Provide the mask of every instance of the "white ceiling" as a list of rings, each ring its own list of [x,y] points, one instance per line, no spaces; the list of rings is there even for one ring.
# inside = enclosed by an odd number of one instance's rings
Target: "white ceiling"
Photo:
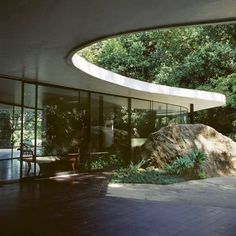
[[[75,49],[102,38],[128,32],[154,28],[193,24],[220,22],[231,22],[236,20],[236,0],[145,0],[147,1],[139,0],[80,0],[12,0],[10,1],[0,1],[0,75],[5,76],[22,78],[28,80],[46,82],[54,84],[77,88],[100,91],[104,88],[104,84],[89,76],[73,67],[68,61],[69,53]]]

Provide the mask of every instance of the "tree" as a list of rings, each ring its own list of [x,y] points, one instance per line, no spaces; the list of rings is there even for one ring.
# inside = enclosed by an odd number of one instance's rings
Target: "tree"
[[[236,66],[236,24],[223,24],[225,25],[197,26],[176,28],[136,33],[106,40],[85,49],[78,53],[97,65],[123,75],[145,81],[172,86],[214,91],[224,93],[227,98],[227,106],[224,108],[211,109],[197,114],[197,121],[209,124],[226,134],[231,130],[235,130],[236,123],[235,110],[236,103],[235,94],[236,80],[235,76]],[[226,119],[222,118],[222,114],[228,118]],[[225,124],[224,120],[227,120],[227,124]]]

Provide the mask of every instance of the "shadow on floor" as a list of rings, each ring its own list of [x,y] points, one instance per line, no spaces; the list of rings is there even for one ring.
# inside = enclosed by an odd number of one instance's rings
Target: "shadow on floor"
[[[226,208],[199,206],[182,203],[150,201],[130,199],[126,199],[106,196],[109,173],[96,173],[85,175],[67,177],[69,176],[60,177],[48,180],[35,180],[24,182],[18,184],[4,185],[0,190],[0,236],[49,236],[98,235],[161,235],[165,236],[176,235],[220,235],[231,236],[235,235],[236,229],[236,210]]]

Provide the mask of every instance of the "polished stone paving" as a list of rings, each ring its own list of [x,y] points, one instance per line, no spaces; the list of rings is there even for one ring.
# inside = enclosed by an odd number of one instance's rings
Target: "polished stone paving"
[[[0,151],[0,183],[1,181],[12,180],[19,180],[20,178],[20,160],[19,162],[20,151],[15,148],[16,149],[4,148],[6,149],[1,148]],[[28,167],[27,163],[23,161],[22,164],[22,178],[26,178],[34,176],[34,164],[32,163],[30,172],[28,174]],[[40,169],[38,165],[39,164],[35,164],[35,176],[39,175]]]
[[[207,206],[236,209],[236,177],[232,176],[226,176],[224,177],[219,177],[209,178],[201,180],[193,180],[179,183],[175,184],[165,185],[141,184],[118,184],[110,183],[108,186],[106,195],[109,196],[121,198],[128,198],[144,200],[149,200],[173,202],[196,204],[196,205]]]
[[[191,236],[199,235],[208,236],[236,236],[236,208],[212,206],[207,204],[202,205],[195,202],[177,202],[173,199],[167,199],[167,201],[158,201],[130,198],[126,194],[126,198],[121,197],[109,196],[108,192],[108,182],[107,177],[109,173],[102,174],[75,175],[69,178],[67,175],[48,180],[32,180],[16,184],[0,185],[0,236],[42,236],[53,235],[58,236],[89,235],[134,235]],[[186,195],[188,193],[185,188]]]
[[[0,160],[0,183],[1,181],[10,180],[15,180],[20,179],[20,163],[19,159],[9,159],[7,160]],[[27,174],[28,168],[28,166],[26,162],[23,162],[22,165],[22,177],[26,177],[33,176],[34,174],[34,165],[33,163],[29,174]],[[39,173],[39,167],[36,163],[36,175],[40,174]]]

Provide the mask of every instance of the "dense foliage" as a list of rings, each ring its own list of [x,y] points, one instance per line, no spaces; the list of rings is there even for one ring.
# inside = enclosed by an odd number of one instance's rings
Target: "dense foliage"
[[[116,167],[116,168],[124,165],[124,162],[120,156],[113,154],[114,155],[108,154],[110,155],[105,155],[100,157],[96,159],[91,160],[90,164],[91,166],[91,170],[99,170],[108,169]]]
[[[93,45],[79,52],[83,56],[97,65],[121,74],[130,77],[145,81],[173,86],[214,91],[224,93],[227,97],[227,106],[223,108],[212,109],[199,113],[197,117],[197,122],[201,122],[212,126],[225,134],[229,134],[234,135],[236,131],[236,42],[236,24],[223,25],[199,26],[176,28],[146,32],[135,33],[106,40]]]
[[[148,161],[142,160],[137,163],[132,163],[128,166],[124,168],[121,168],[113,172],[111,178],[111,182],[116,183],[134,183],[157,184],[161,184],[163,185],[176,183],[192,179],[198,179],[207,178],[206,174],[203,169],[203,165],[206,160],[206,154],[199,150],[195,149],[190,151],[187,155],[178,157],[171,164],[167,165],[164,171],[157,170],[150,166],[144,169],[141,167],[148,165]]]
[[[176,183],[184,181],[185,179],[179,176],[175,175],[169,174],[165,172],[158,171],[152,168],[141,169],[141,168],[145,163],[144,159],[138,163],[137,164],[131,163],[128,167],[119,169],[113,172],[111,178],[111,182],[116,183],[130,183],[151,184],[159,184],[164,185]]]
[[[203,165],[206,161],[206,157],[205,153],[197,149],[195,150],[191,150],[187,155],[179,157],[172,163],[166,167],[166,169],[167,173],[174,174],[174,175],[183,176],[192,179],[203,178],[207,177],[203,169]]]

